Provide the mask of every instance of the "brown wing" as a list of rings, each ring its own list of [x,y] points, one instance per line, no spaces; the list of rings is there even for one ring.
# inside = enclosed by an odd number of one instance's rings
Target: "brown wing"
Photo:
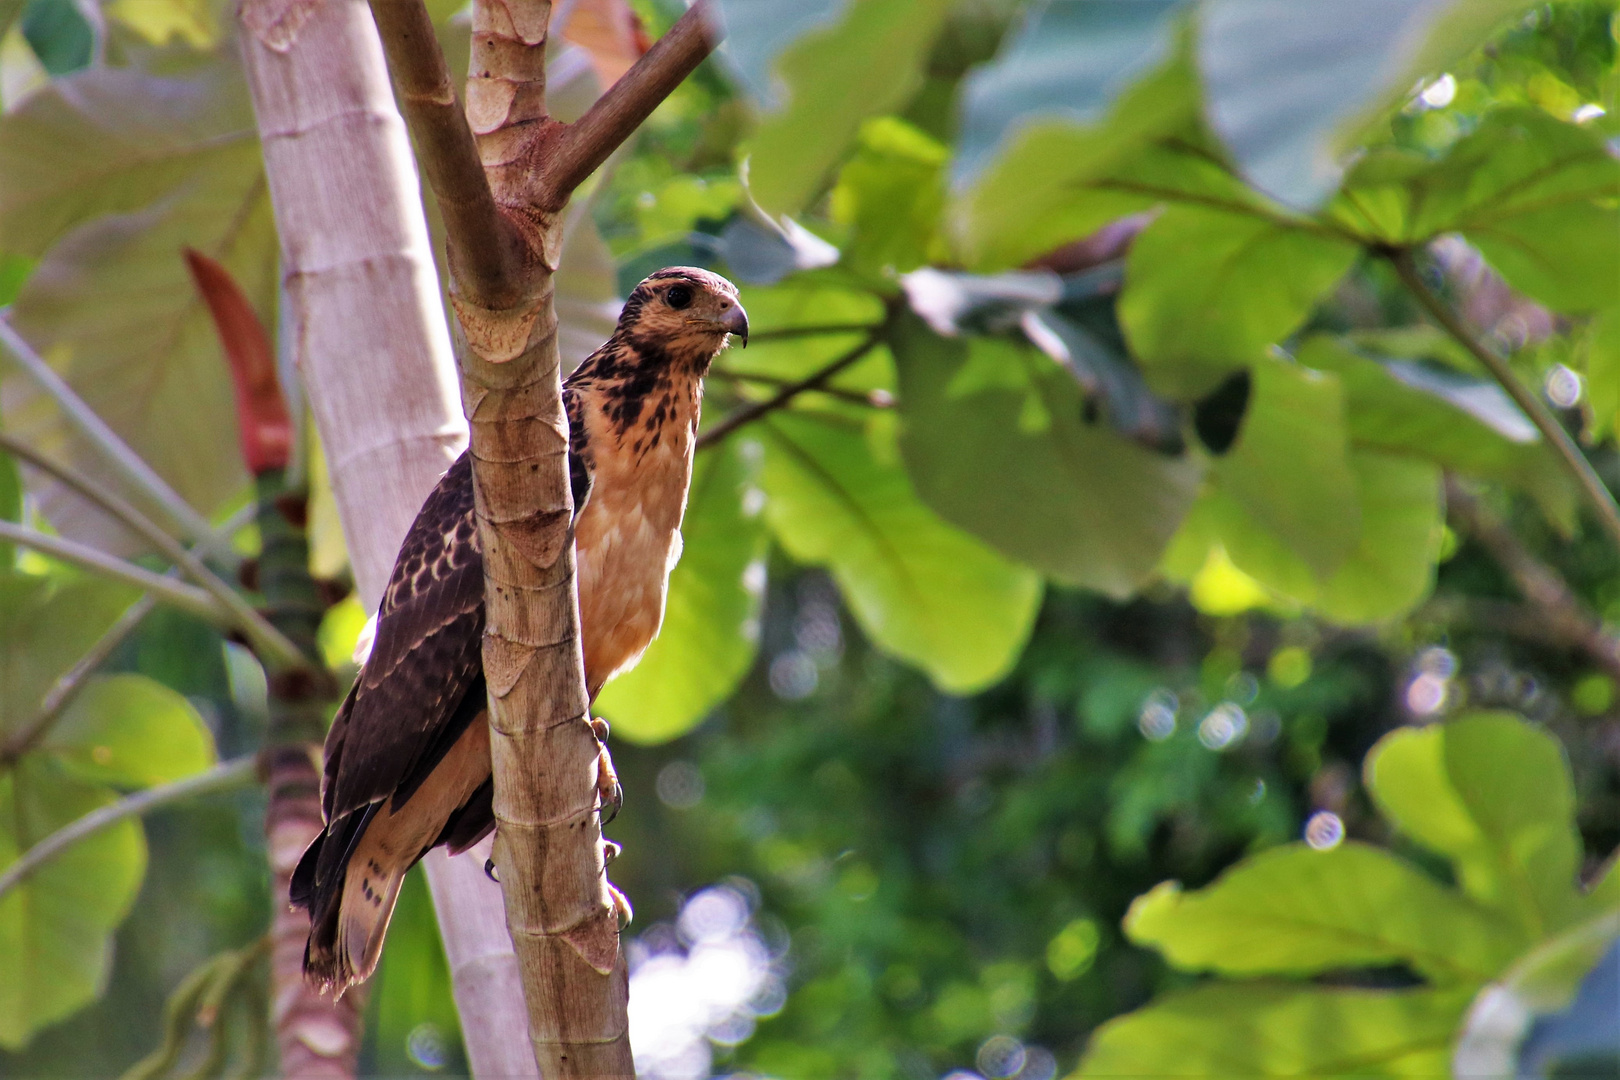
[[[473,513],[473,492],[469,459],[464,453],[452,466],[422,506],[402,546],[381,607],[373,650],[336,718],[327,739],[322,803],[328,822],[391,795],[397,808],[415,789],[466,724],[463,700],[475,687],[482,698],[480,646],[484,623],[482,566]]]

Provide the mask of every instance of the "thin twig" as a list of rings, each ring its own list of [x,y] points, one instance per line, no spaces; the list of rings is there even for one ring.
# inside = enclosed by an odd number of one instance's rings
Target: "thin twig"
[[[542,209],[559,210],[572,192],[620,145],[719,44],[709,0],[697,0],[653,46],[578,119],[565,127],[541,163],[536,196]]]
[[[820,390],[827,381],[865,356],[882,338],[875,331],[857,346],[805,378],[787,384],[769,398],[736,410],[698,437],[696,447],[699,451],[716,444],[740,428],[788,404],[799,395],[808,391]]]
[[[234,565],[240,559],[226,540],[106,424],[72,388],[9,323],[9,308],[0,309],[0,342],[35,386],[55,403],[69,422],[98,449],[123,478],[163,508],[188,537],[205,549],[208,554]]]
[[[47,534],[7,521],[0,521],[0,541],[9,541],[151,593],[164,602],[215,625],[231,625],[234,620],[211,595],[201,589],[153,572],[84,544]]]
[[[249,785],[257,779],[257,755],[248,755],[218,765],[203,773],[136,793],[93,811],[56,831],[31,847],[17,860],[0,873],[0,898],[29,877],[47,862],[75,844],[119,822],[163,806],[189,798]]]
[[[1509,577],[1549,636],[1566,646],[1580,649],[1612,674],[1620,678],[1620,639],[1606,628],[1600,618],[1583,603],[1557,571],[1534,555],[1507,524],[1490,512],[1449,474],[1445,482],[1448,515],[1485,549]]]
[[[830,386],[822,386],[816,391],[851,403],[873,408],[890,408],[894,404],[892,395],[882,389],[866,392],[849,390]],[[710,376],[737,382],[744,382],[776,387],[784,387],[792,385],[794,381],[779,376],[729,371],[711,371]]]
[[[1613,543],[1620,547],[1620,506],[1571,436],[1543,401],[1518,380],[1507,361],[1485,345],[1475,333],[1424,282],[1410,249],[1391,249],[1384,252],[1403,283],[1430,315],[1460,344],[1482,364],[1542,433],[1577,483]]]
[[[130,635],[156,606],[157,600],[149,594],[137,599],[77,662],[53,684],[33,717],[16,728],[0,747],[0,769],[9,767],[39,742],[100,666]]]
[[[233,588],[180,543],[128,502],[77,471],[40,453],[14,437],[0,431],[0,449],[51,475],[116,518],[150,543],[229,611],[235,624],[269,668],[311,667],[296,645],[266,619]]]
[[[825,324],[778,328],[759,331],[751,335],[750,342],[755,343],[777,340],[787,340],[810,336],[828,336],[849,333],[869,333],[879,328],[882,323],[860,322],[858,323]]]
[[[520,256],[519,239],[494,200],[465,112],[457,102],[454,86],[429,14],[421,0],[371,0],[371,8],[386,55],[390,75],[422,168],[443,215],[452,277],[466,298],[484,307],[501,308],[514,301]]]

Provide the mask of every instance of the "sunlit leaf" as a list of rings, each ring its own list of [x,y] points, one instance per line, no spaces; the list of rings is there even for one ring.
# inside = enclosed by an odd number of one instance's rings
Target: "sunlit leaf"
[[[1354,243],[1261,217],[1191,206],[1171,206],[1137,238],[1128,257],[1125,286],[1119,301],[1119,316],[1126,336],[1153,386],[1176,396],[1199,397],[1213,389],[1231,368],[1246,364],[1297,329],[1324,295],[1344,276],[1359,253]]]
[[[113,0],[104,7],[106,14],[134,30],[150,43],[162,46],[177,38],[193,49],[204,50],[214,48],[219,38],[218,5],[209,0]]]
[[[1086,422],[1080,391],[1072,375],[1032,348],[994,337],[941,338],[914,318],[902,322],[895,343],[902,390],[901,449],[920,496],[942,516],[1055,579],[1125,597],[1139,587],[1150,574],[1196,492],[1199,468],[1191,459],[1158,455],[1128,441],[1103,424]]]
[[[1220,983],[1165,997],[1152,1005],[1105,1024],[1095,1035],[1074,1077],[1405,1077],[1426,1080],[1448,1075],[1450,1038],[1469,1000],[1470,991],[1329,989],[1282,983]]]
[[[1404,964],[1438,982],[1480,983],[1498,974],[1526,943],[1509,924],[1401,860],[1377,848],[1351,842],[1325,852],[1299,844],[1275,848],[1241,862],[1204,889],[1184,894],[1177,883],[1166,883],[1134,901],[1125,926],[1134,941],[1157,948],[1173,965],[1190,970],[1214,970],[1226,975],[1313,974],[1336,969]]]
[[[1578,907],[1575,880],[1581,845],[1573,827],[1574,793],[1569,769],[1558,741],[1545,731],[1507,714],[1475,713],[1445,724],[1399,730],[1384,738],[1367,756],[1365,770],[1368,787],[1379,809],[1414,840],[1452,859],[1462,887],[1477,899],[1507,913],[1537,939],[1566,925]]]
[[[937,230],[944,200],[943,172],[948,150],[913,127],[893,117],[883,117],[863,124],[855,155],[842,169],[830,203],[834,218],[853,227],[852,239],[844,252],[844,263],[865,274],[877,276],[911,271],[925,261]]]
[[[776,537],[796,560],[828,568],[864,632],[882,649],[922,667],[941,688],[954,694],[975,691],[1005,676],[1025,642],[1041,599],[1041,579],[1033,572],[1013,564],[937,516],[919,501],[899,461],[891,426],[878,424],[865,431],[858,416],[778,413],[759,427],[767,450],[761,482],[767,494],[766,517]]]
[[[98,677],[81,690],[41,743],[40,750],[51,753],[84,780],[121,787],[145,787],[174,781],[207,770],[216,760],[212,735],[198,712],[183,695],[143,675],[130,673]]]
[[[39,1028],[65,1017],[102,994],[113,959],[111,935],[133,903],[145,870],[146,847],[139,823],[129,818],[69,848],[0,900],[0,983],[0,1046],[14,1050],[24,1047]],[[21,852],[61,827],[114,800],[113,792],[77,780],[37,754],[0,774],[0,870],[15,861]]]
[[[607,685],[596,705],[612,721],[614,734],[641,743],[663,742],[688,731],[729,695],[751,665],[757,649],[760,611],[765,581],[765,529],[759,511],[763,496],[755,485],[760,445],[739,436],[697,457],[683,529],[684,545],[680,561],[670,577],[668,599],[661,633],[636,667]]]
[[[863,119],[898,108],[923,83],[923,62],[949,6],[941,0],[864,0],[847,5],[833,25],[815,25],[782,51],[773,68],[783,82],[785,102],[779,110],[766,113],[748,147],[750,190],[760,205],[773,214],[797,214],[818,191],[828,173],[852,141]]]

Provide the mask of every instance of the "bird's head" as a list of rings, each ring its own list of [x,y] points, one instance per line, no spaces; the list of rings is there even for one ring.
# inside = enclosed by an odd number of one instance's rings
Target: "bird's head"
[[[649,275],[632,292],[621,312],[616,335],[627,339],[645,355],[662,354],[670,363],[695,365],[701,375],[726,343],[729,334],[739,337],[746,347],[748,336],[748,321],[734,285],[723,277],[696,267],[669,267]]]

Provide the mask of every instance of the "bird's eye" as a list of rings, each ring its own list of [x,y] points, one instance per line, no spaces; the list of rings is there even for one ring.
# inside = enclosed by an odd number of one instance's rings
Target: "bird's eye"
[[[693,297],[692,289],[685,285],[675,285],[668,289],[665,295],[665,299],[669,306],[675,309],[684,309],[691,304]]]

